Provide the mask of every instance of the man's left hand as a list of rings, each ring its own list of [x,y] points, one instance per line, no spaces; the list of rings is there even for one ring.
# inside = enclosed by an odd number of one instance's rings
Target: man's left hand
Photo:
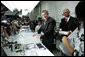
[[[37,34],[37,36],[41,37],[41,34]]]

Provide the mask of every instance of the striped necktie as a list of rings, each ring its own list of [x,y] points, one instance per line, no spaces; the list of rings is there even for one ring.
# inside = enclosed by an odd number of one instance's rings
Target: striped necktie
[[[68,23],[67,19],[68,20],[66,17],[66,24]]]

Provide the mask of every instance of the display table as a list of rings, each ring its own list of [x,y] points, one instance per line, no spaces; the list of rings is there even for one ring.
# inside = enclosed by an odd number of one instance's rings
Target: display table
[[[36,36],[36,37],[31,36],[35,33],[31,32],[31,30],[29,29],[29,25],[27,29],[27,26],[22,26],[18,34],[16,35],[12,35],[10,36],[8,41],[11,42],[17,42],[17,44],[21,44],[19,49],[14,49],[12,52],[11,49],[8,47],[2,47],[7,55],[8,56],[54,56],[42,43],[40,40],[40,37]],[[20,50],[21,50],[23,51],[20,52],[16,52]]]

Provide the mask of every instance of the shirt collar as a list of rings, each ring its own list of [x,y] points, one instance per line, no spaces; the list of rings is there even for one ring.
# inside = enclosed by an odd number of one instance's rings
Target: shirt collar
[[[49,19],[49,15],[46,20],[43,21],[47,21]]]
[[[70,17],[69,15],[67,22],[68,20],[69,22]],[[66,20],[66,17],[65,18]]]

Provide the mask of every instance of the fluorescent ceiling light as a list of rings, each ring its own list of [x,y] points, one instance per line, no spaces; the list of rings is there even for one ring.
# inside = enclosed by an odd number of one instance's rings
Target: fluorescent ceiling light
[[[27,13],[32,11],[39,2],[40,1],[1,1],[1,3],[2,3],[9,9],[13,12],[13,10],[17,8],[19,12],[22,8],[22,15],[26,15]]]

